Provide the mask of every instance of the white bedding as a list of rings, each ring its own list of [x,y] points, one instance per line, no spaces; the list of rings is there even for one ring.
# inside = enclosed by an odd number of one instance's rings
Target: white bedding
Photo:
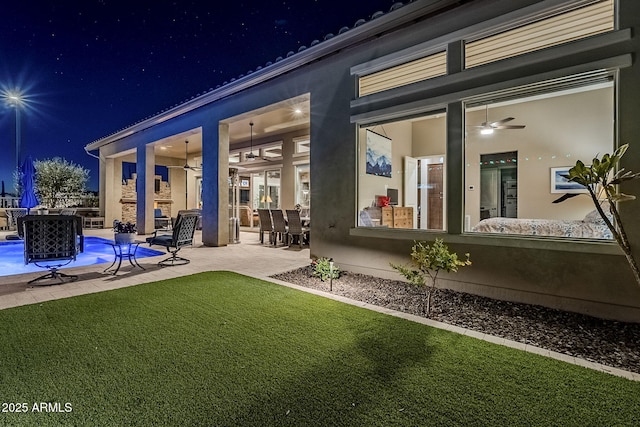
[[[591,212],[582,220],[559,220],[537,219],[504,218],[500,217],[489,218],[481,221],[471,230],[474,232],[545,236],[571,237],[578,238],[605,239],[613,239],[612,234],[602,219],[597,215]]]

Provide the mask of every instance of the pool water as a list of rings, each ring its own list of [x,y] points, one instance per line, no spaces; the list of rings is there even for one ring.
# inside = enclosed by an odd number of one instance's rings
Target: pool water
[[[24,242],[20,240],[0,242],[0,276],[36,272],[46,272],[46,269],[37,266],[33,264],[24,265]],[[75,260],[60,269],[73,267],[86,266],[96,264],[111,263],[114,259],[114,252],[109,240],[102,238],[90,236],[85,236],[84,241],[84,252],[79,254]],[[160,255],[165,253],[142,245],[138,247],[136,254],[136,259]]]

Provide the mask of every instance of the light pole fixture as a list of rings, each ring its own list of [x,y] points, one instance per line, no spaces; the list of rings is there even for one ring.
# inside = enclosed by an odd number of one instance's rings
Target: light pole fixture
[[[20,113],[20,109],[23,104],[23,98],[19,92],[9,92],[6,96],[8,102],[15,107],[15,157],[16,169],[20,168],[19,158],[21,142]]]

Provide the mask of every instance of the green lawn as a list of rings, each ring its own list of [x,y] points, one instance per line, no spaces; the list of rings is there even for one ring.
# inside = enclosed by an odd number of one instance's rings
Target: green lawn
[[[640,383],[451,333],[232,273],[211,272],[105,292],[0,311],[0,390],[4,411],[17,409],[8,403],[27,403],[26,413],[0,413],[0,425],[157,426],[289,426],[421,426],[425,425],[514,426],[581,426],[640,425]],[[35,412],[42,401],[57,412]]]

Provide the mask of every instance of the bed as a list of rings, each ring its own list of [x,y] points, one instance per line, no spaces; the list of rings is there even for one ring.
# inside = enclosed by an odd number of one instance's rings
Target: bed
[[[578,238],[601,239],[613,239],[612,234],[596,210],[589,212],[582,220],[563,220],[507,218],[497,217],[481,220],[477,225],[472,228],[472,232],[543,236],[566,237]]]

